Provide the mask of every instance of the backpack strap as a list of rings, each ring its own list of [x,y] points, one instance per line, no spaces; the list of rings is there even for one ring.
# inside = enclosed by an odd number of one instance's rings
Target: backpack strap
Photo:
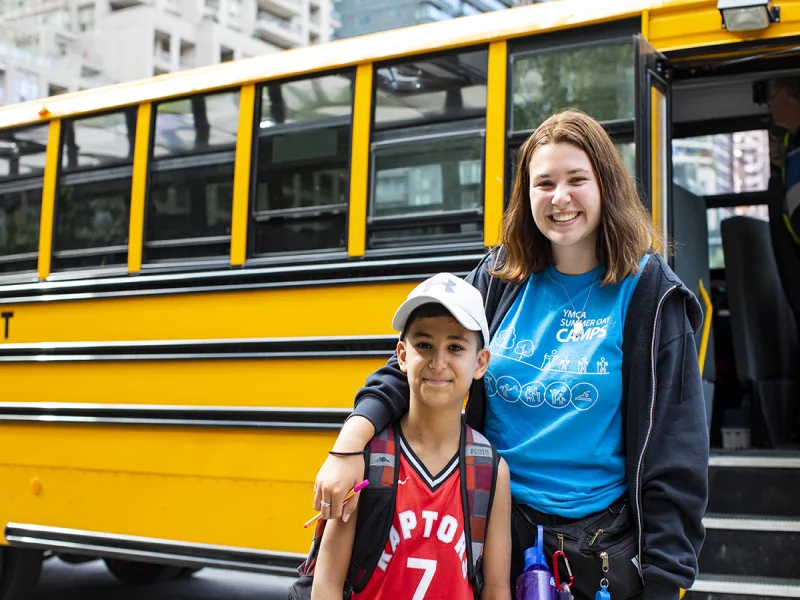
[[[394,486],[397,480],[396,473],[398,466],[398,450],[393,426],[390,424],[371,440],[367,448],[366,464],[368,487],[387,487]]]
[[[389,425],[371,440],[366,450],[365,457],[366,477],[370,482],[361,492],[356,531],[347,580],[355,592],[361,592],[368,582],[381,557],[393,523],[399,468],[399,444],[397,443],[393,426]]]
[[[463,508],[467,530],[468,573],[476,598],[480,596],[482,585],[482,577],[480,568],[489,518],[493,502],[499,462],[497,451],[483,435],[468,426],[464,425],[460,453],[460,461]]]
[[[399,458],[399,447],[395,442],[395,435],[391,424],[372,439],[365,450],[365,476],[369,481],[368,486],[360,492],[359,506],[365,509],[358,512],[357,529],[350,565],[343,592],[343,598],[349,598],[353,591],[361,591],[369,580],[383,551],[393,521]],[[314,535],[307,558],[298,568],[298,578],[290,587],[290,599],[310,600],[311,588],[322,538],[327,521],[321,518],[316,524]],[[368,531],[367,535],[361,534],[364,530]],[[381,506],[376,510],[376,504]]]

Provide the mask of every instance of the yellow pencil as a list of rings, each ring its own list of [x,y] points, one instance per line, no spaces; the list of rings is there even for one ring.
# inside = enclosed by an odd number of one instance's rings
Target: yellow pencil
[[[345,502],[358,492],[368,485],[369,481],[365,480],[355,486],[345,497],[343,502]],[[303,525],[304,528],[307,528],[321,518],[321,513],[318,513]]]

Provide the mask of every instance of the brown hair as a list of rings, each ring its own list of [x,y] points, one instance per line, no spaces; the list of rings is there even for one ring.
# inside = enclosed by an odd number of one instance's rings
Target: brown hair
[[[659,246],[660,238],[609,135],[595,119],[576,109],[553,114],[534,131],[518,151],[518,166],[509,205],[502,222],[502,243],[504,251],[497,268],[492,274],[507,282],[523,283],[531,273],[541,272],[554,262],[550,241],[535,225],[530,205],[530,162],[536,150],[547,144],[568,143],[584,151],[588,157],[598,181],[601,195],[601,215],[596,248],[598,263],[606,265],[606,272],[601,284],[615,284],[637,270],[642,257],[654,245]]]

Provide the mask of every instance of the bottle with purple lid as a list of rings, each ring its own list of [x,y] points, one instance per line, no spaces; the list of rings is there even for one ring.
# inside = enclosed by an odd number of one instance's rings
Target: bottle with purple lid
[[[549,569],[543,550],[543,528],[540,524],[537,531],[537,542],[535,546],[525,550],[525,570],[518,578],[516,584],[516,600],[557,600],[558,596],[557,591],[553,583],[553,576]]]

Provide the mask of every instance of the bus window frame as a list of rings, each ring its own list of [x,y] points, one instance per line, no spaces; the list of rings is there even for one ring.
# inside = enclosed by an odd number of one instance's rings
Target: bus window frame
[[[352,174],[353,132],[355,120],[355,104],[357,73],[357,65],[309,72],[294,76],[260,81],[255,84],[255,98],[251,154],[246,266],[259,266],[296,261],[299,257],[305,263],[324,262],[348,257],[349,227],[351,200],[350,195]],[[306,207],[258,211],[257,206],[259,159],[259,146],[262,139],[292,133],[325,129],[336,129],[349,123],[350,141],[346,160],[347,184],[347,201],[343,203]],[[349,117],[340,116],[323,119],[277,124],[262,130],[260,124],[263,108],[263,89],[269,85],[283,85],[303,81],[318,79],[332,76],[341,76],[351,80],[351,100]],[[345,215],[344,244],[341,248],[284,251],[265,253],[256,253],[256,225],[275,219],[301,219],[309,213],[321,213],[319,217]]]
[[[408,246],[414,247],[427,245],[439,248],[451,248],[465,246],[476,246],[483,243],[483,224],[485,216],[485,174],[486,156],[485,147],[486,133],[485,128],[474,127],[481,121],[485,123],[485,119],[475,118],[462,121],[441,122],[424,126],[415,126],[413,133],[406,129],[391,129],[373,133],[373,140],[370,145],[369,186],[367,221],[367,248],[369,253],[380,250],[397,249]],[[478,186],[482,200],[478,209],[464,209],[452,211],[424,212],[413,213],[401,216],[375,216],[376,154],[376,150],[414,145],[423,142],[447,141],[462,139],[481,139],[480,153],[481,171]],[[476,235],[480,238],[473,241],[469,235],[457,234],[452,235],[454,241],[437,244],[430,244],[430,236],[408,236],[404,238],[405,242],[382,242],[376,245],[370,241],[371,233],[409,228],[415,225],[427,226],[459,224],[477,221],[481,226]],[[444,132],[445,127],[456,123],[461,126],[457,129]],[[390,135],[399,131],[408,131],[408,135],[400,137]]]
[[[427,255],[442,252],[484,248],[484,226],[486,215],[485,175],[486,167],[486,129],[489,106],[489,90],[491,62],[491,43],[477,43],[439,51],[410,55],[372,63],[373,75],[370,124],[369,160],[368,167],[365,256],[397,255],[409,251]],[[379,217],[374,216],[376,181],[376,150],[428,141],[444,141],[477,135],[481,138],[480,162],[480,180],[478,187],[481,199],[480,208],[432,213],[416,213],[412,215]],[[400,124],[376,126],[376,117],[378,90],[377,71],[382,68],[427,61],[457,55],[486,51],[486,84],[487,96],[483,116],[474,116],[453,120],[441,116],[428,122],[404,122]],[[412,227],[416,225],[429,226],[466,223],[464,216],[474,216],[479,227],[473,240],[471,235],[453,234],[453,241],[433,243],[430,235],[402,237],[402,241],[379,242],[376,246],[372,239],[372,233]]]
[[[138,106],[134,105],[89,113],[85,113],[62,119],[59,134],[57,168],[55,176],[56,183],[52,224],[52,238],[49,279],[57,280],[81,277],[116,276],[127,272],[129,244],[62,250],[58,250],[56,244],[57,240],[58,220],[60,210],[59,191],[63,185],[78,185],[128,177],[132,183],[134,170],[135,142],[136,130],[140,125],[138,121]],[[134,132],[133,152],[129,158],[116,160],[100,165],[80,166],[67,170],[64,163],[65,140],[67,125],[83,120],[91,119],[117,113],[124,114],[132,110],[137,118],[133,118]],[[73,267],[60,267],[56,264],[59,259],[102,256],[108,254],[124,254],[124,261],[107,267],[100,265]],[[131,218],[132,184],[128,200],[128,217],[126,223],[126,240]]]
[[[229,86],[163,98],[157,101],[150,102],[150,115],[144,205],[144,214],[141,244],[141,261],[140,272],[149,272],[165,270],[180,271],[223,268],[230,265],[231,255],[231,238],[233,233],[234,207],[235,198],[231,199],[231,233],[224,236],[184,237],[167,240],[148,240],[148,220],[151,216],[153,174],[178,169],[175,165],[175,161],[187,161],[191,167],[231,164],[233,168],[231,183],[232,189],[236,178],[236,140],[223,146],[187,151],[175,156],[155,156],[158,111],[161,105],[186,100],[190,101],[196,97],[206,97],[227,94],[237,94],[239,101],[237,124],[241,111],[241,96],[245,86],[239,84],[234,86]],[[194,247],[211,246],[227,243],[228,247],[224,254],[209,256],[173,258],[158,258],[148,257],[148,250],[179,247],[188,243]],[[224,162],[218,156],[233,156],[232,160]],[[209,157],[215,157],[208,161],[203,161]],[[223,237],[228,241],[222,242]]]
[[[31,261],[35,264],[31,270],[0,272],[0,284],[30,282],[39,280],[38,271],[39,244],[37,239],[37,245],[36,251],[32,252],[9,255],[0,255],[0,263],[6,264],[11,263],[19,263]],[[10,194],[40,188],[42,195],[39,206],[40,216],[43,205],[43,199],[45,180],[47,141],[43,153],[45,157],[45,166],[41,173],[35,174],[24,174],[9,176],[3,176],[0,180],[0,194],[8,193]],[[35,123],[14,127],[4,128],[2,132],[15,132],[44,127],[49,140],[49,123]],[[38,238],[41,232],[37,231]]]

